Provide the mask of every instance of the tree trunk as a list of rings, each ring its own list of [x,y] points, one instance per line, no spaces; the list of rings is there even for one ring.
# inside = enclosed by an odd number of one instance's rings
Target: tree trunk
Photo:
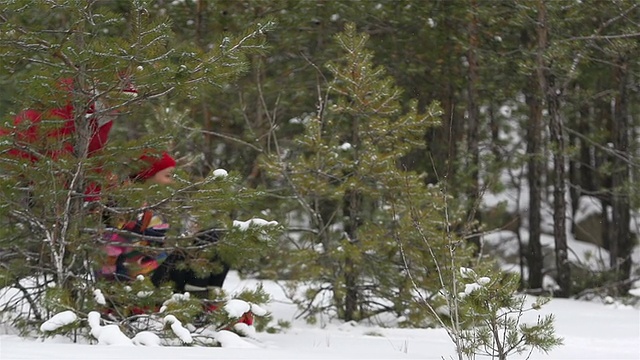
[[[476,0],[470,0],[470,19],[468,25],[469,48],[467,52],[468,70],[467,88],[468,104],[467,135],[467,145],[468,167],[471,171],[467,193],[468,204],[467,213],[467,223],[472,227],[467,230],[471,232],[469,242],[475,246],[474,254],[479,255],[480,245],[479,225],[481,220],[478,208],[480,193],[480,187],[479,168],[480,164],[479,151],[479,111],[477,101],[478,97],[478,61],[477,57],[478,39],[478,21],[476,16],[477,10],[477,4]]]
[[[619,290],[625,294],[629,287],[626,283],[630,275],[631,267],[631,252],[633,245],[630,230],[630,200],[626,189],[630,176],[630,169],[628,160],[629,152],[629,134],[630,130],[627,105],[628,104],[627,87],[628,72],[626,59],[623,57],[619,60],[616,72],[616,79],[619,84],[619,88],[615,103],[613,129],[614,148],[617,155],[613,160],[612,185],[613,194],[612,201],[612,236],[610,246],[610,255],[611,267],[616,271],[620,284]]]
[[[456,72],[456,65],[451,61],[447,61],[442,66],[445,80],[438,90],[440,95],[439,100],[442,104],[442,126],[429,129],[426,136],[426,149],[424,159],[428,159],[426,169],[434,169],[437,171],[428,171],[427,183],[446,182],[451,181],[455,173],[455,169],[453,165],[458,157],[458,150],[457,146],[463,139],[462,122],[458,117],[456,110],[458,102],[457,94],[458,90],[457,85],[460,74]],[[444,17],[443,27],[453,34],[459,31],[458,25],[454,20],[453,11],[456,5],[452,2],[444,1],[442,9]],[[457,50],[457,46],[451,42],[445,42],[441,57],[448,60],[457,58],[461,55]]]
[[[541,198],[543,169],[544,165],[541,160],[543,156],[542,151],[542,106],[543,92],[546,88],[544,71],[545,67],[544,54],[547,44],[546,13],[543,1],[538,1],[538,18],[536,31],[537,39],[536,62],[536,71],[530,91],[532,92],[527,98],[530,112],[529,125],[527,136],[528,176],[530,201],[529,212],[529,250],[527,260],[529,271],[529,289],[541,289],[543,277],[543,261],[542,248],[540,240],[541,234]]]
[[[345,194],[344,200],[345,226],[344,230],[347,238],[343,240],[349,243],[344,245],[345,254],[344,271],[344,315],[343,320],[348,321],[355,320],[359,320],[357,314],[359,294],[358,293],[358,283],[359,273],[358,266],[354,260],[353,252],[359,249],[357,230],[360,224],[360,215],[361,197],[358,191],[350,191]]]
[[[201,97],[199,103],[195,102],[192,109],[192,114],[194,117],[201,116],[204,131],[202,135],[204,142],[204,149],[207,149],[204,153],[205,164],[201,170],[203,174],[207,174],[213,167],[213,163],[215,159],[213,152],[214,148],[213,144],[214,140],[213,136],[211,132],[215,131],[209,106],[209,102],[205,95]],[[206,46],[205,41],[207,29],[207,24],[205,20],[207,15],[207,1],[202,0],[196,3],[195,22],[195,42],[198,47],[204,51],[206,51]]]
[[[542,288],[542,274],[543,262],[542,249],[540,240],[541,236],[541,217],[540,210],[541,206],[542,172],[543,167],[540,161],[541,156],[540,152],[542,112],[540,100],[536,95],[530,95],[526,97],[530,113],[528,130],[527,135],[527,143],[528,169],[527,178],[529,185],[529,238],[527,256],[527,264],[529,269],[528,288]]]
[[[554,195],[553,208],[555,251],[556,260],[557,280],[560,290],[557,295],[561,297],[568,297],[571,293],[571,285],[570,264],[568,260],[568,252],[566,226],[566,206],[565,197],[566,193],[565,180],[566,173],[565,164],[565,154],[564,127],[560,111],[559,92],[555,85],[555,79],[551,75],[547,80],[548,85],[547,98],[548,99],[550,139],[553,150],[553,177]]]
[[[572,149],[577,149],[578,153],[577,158],[572,156],[569,157],[568,171],[569,191],[571,207],[571,225],[570,232],[575,235],[576,229],[575,216],[578,210],[579,202],[584,190],[588,188],[586,184],[587,179],[585,174],[589,173],[591,163],[588,151],[590,144],[584,142],[576,133],[581,134],[589,134],[584,131],[588,122],[588,112],[585,111],[585,106],[582,106],[569,123],[569,128],[575,129],[575,133],[568,133],[569,145]],[[583,92],[578,85],[573,90],[574,94],[580,94]]]
[[[556,280],[560,288],[556,295],[567,298],[571,293],[570,265],[568,259],[567,235],[566,230],[566,213],[567,207],[565,199],[566,193],[565,179],[566,175],[565,162],[565,149],[564,126],[562,116],[560,112],[560,97],[565,90],[563,86],[557,85],[555,75],[552,71],[551,64],[542,58],[548,44],[548,37],[550,32],[545,1],[538,1],[538,36],[537,69],[539,84],[543,86],[549,117],[549,129],[550,141],[553,157],[553,170],[551,178],[553,183],[553,230],[555,246],[556,270]]]
[[[356,252],[360,251],[360,247],[358,235],[358,230],[362,223],[362,195],[358,189],[350,189],[345,192],[343,199],[344,233],[346,234],[345,244],[343,246],[345,252],[344,269],[344,313],[343,320],[348,321],[355,320],[359,320],[357,312],[358,307],[359,295],[358,281],[360,277],[360,270],[356,261]],[[359,160],[360,129],[360,121],[356,116],[351,123],[351,143],[355,145],[354,158]],[[358,170],[345,176],[351,176],[358,177]]]

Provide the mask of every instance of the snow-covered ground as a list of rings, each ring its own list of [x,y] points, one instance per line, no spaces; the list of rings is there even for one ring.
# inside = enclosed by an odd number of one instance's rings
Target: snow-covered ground
[[[265,307],[273,316],[273,321],[283,320],[291,323],[291,327],[275,334],[256,333],[255,339],[239,338],[228,332],[225,347],[177,347],[113,346],[74,344],[62,339],[22,339],[4,327],[0,336],[0,360],[24,359],[43,360],[66,359],[259,359],[263,360],[282,359],[456,359],[454,348],[443,329],[416,329],[384,328],[368,324],[342,323],[326,321],[311,325],[300,319],[296,319],[296,308],[287,300],[277,282],[262,282],[266,290],[272,294],[273,300]],[[553,350],[548,354],[534,352],[529,359],[640,359],[640,309],[614,303],[610,304],[562,299],[554,299],[537,313],[527,313],[524,320],[533,321],[537,315],[552,313],[556,316],[556,333],[564,339],[564,345]],[[259,283],[254,280],[242,280],[233,271],[225,284],[225,289],[230,295],[245,288],[254,289]],[[525,359],[529,354],[523,354],[509,359]]]
[[[343,323],[324,318],[313,324],[308,324],[302,319],[298,319],[296,307],[286,297],[279,283],[271,281],[260,282],[250,279],[240,279],[237,273],[231,271],[224,286],[225,293],[232,295],[246,289],[252,290],[262,284],[265,291],[271,294],[272,300],[262,308],[272,314],[274,325],[279,321],[286,321],[291,325],[275,334],[257,333],[250,338],[241,338],[230,332],[222,331],[215,336],[223,347],[179,346],[132,346],[127,339],[110,338],[104,343],[127,344],[109,346],[71,343],[68,339],[25,339],[16,335],[14,330],[0,324],[0,360],[111,359],[259,359],[263,360],[306,359],[457,359],[453,344],[444,329],[412,329],[385,327],[362,323]],[[510,356],[509,359],[604,359],[609,360],[640,359],[640,306],[632,307],[610,299],[606,304],[598,301],[583,301],[563,299],[553,299],[538,312],[525,313],[522,320],[533,324],[538,316],[554,313],[556,334],[563,338],[564,345],[557,347],[547,354],[536,352]],[[608,263],[608,253],[594,245],[578,241],[568,232],[567,236],[571,254],[571,260],[595,271],[605,268]],[[516,234],[507,230],[484,235],[484,243],[506,258],[518,253]],[[518,203],[505,192],[501,196],[488,196],[488,202]],[[640,246],[632,254],[634,273],[640,265]],[[578,217],[598,210],[589,201],[586,207],[580,209]],[[546,249],[553,249],[553,238],[547,234],[541,239]],[[504,262],[502,266],[505,271],[518,271],[516,264]],[[640,282],[636,281],[632,293],[640,298]],[[185,332],[174,318],[172,324],[181,332]],[[68,321],[70,314],[61,314],[61,322]],[[550,289],[555,285],[551,278],[546,277]],[[528,241],[524,230],[522,241]],[[634,223],[637,227],[640,222],[636,217]],[[4,298],[0,289],[0,304]],[[235,309],[241,314],[247,309]],[[247,306],[240,301],[237,306]],[[48,323],[45,328],[56,324]]]

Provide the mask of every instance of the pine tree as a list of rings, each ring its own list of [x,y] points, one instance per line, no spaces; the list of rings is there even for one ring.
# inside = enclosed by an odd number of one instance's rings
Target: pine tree
[[[423,145],[423,135],[428,127],[438,125],[439,107],[434,103],[423,112],[419,112],[416,101],[404,104],[400,101],[402,92],[386,74],[384,68],[373,65],[371,52],[367,48],[368,35],[357,32],[352,23],[334,38],[344,51],[339,60],[326,64],[332,79],[315,115],[301,119],[305,131],[290,143],[279,144],[280,152],[268,158],[265,165],[271,174],[293,191],[289,195],[301,206],[290,214],[293,221],[302,223],[303,233],[290,235],[293,247],[281,266],[291,278],[310,282],[307,297],[300,305],[311,314],[332,310],[343,320],[362,320],[383,312],[407,315],[407,323],[417,324],[424,320],[426,311],[412,300],[412,280],[421,289],[439,289],[434,263],[445,251],[447,239],[443,232],[446,225],[442,212],[443,203],[437,189],[427,188],[419,174],[400,168],[400,159],[413,149]],[[405,269],[422,269],[411,280]],[[425,233],[415,226],[417,222],[427,224]],[[330,304],[319,300],[331,297]],[[463,257],[465,253],[462,249],[457,255]]]
[[[504,273],[495,274],[496,277],[478,275],[475,271],[462,267],[456,277],[458,293],[454,294],[460,316],[458,325],[461,326],[455,334],[459,358],[463,355],[468,358],[473,358],[477,355],[506,360],[511,354],[516,353],[530,352],[535,349],[546,353],[551,349],[562,344],[562,339],[555,334],[553,315],[539,316],[534,324],[525,323],[522,318],[524,313],[538,310],[550,300],[546,298],[539,297],[530,305],[526,305],[526,296],[516,294],[519,283],[518,277],[512,274]],[[486,275],[494,272],[488,271]]]
[[[172,102],[198,97],[201,88],[225,85],[247,69],[247,55],[264,49],[264,33],[270,29],[271,23],[254,25],[237,37],[230,36],[206,51],[178,43],[167,18],[151,12],[152,1],[110,2],[75,1],[2,1],[0,13],[0,68],[16,91],[10,102],[13,110],[5,115],[0,153],[0,198],[3,205],[0,210],[0,246],[3,262],[0,272],[3,286],[16,286],[30,305],[31,313],[18,313],[17,320],[25,323],[38,322],[63,309],[71,309],[85,315],[97,306],[92,290],[98,288],[93,273],[104,254],[102,236],[104,217],[135,216],[144,204],[153,209],[162,208],[175,225],[164,241],[167,249],[202,254],[183,265],[205,273],[221,265],[204,263],[200,259],[215,251],[229,264],[259,262],[260,249],[268,248],[271,230],[252,226],[247,230],[234,227],[234,219],[255,217],[251,206],[260,193],[241,187],[238,175],[232,171],[226,176],[211,172],[198,181],[184,169],[179,172],[176,187],[162,189],[151,186],[120,186],[141,165],[135,160],[148,151],[167,149],[178,156],[193,133],[185,134],[177,120],[157,115],[171,113]],[[222,228],[226,239],[217,246],[194,246],[192,237],[181,236],[180,223],[187,215],[201,226]],[[95,137],[98,127],[115,120],[110,140]],[[123,296],[144,306],[146,301],[119,292],[109,294],[113,299]],[[167,288],[160,288],[150,301],[155,303],[167,294]],[[128,140],[123,134],[137,134],[146,129],[146,134]],[[149,287],[148,279],[135,286]]]

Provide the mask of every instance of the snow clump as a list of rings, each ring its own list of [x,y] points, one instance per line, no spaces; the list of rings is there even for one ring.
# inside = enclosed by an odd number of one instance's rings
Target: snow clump
[[[224,169],[217,169],[212,172],[212,176],[215,178],[221,177],[223,178],[228,176],[228,172]]]
[[[54,331],[61,327],[71,324],[77,320],[77,317],[75,313],[71,311],[64,311],[55,315],[51,318],[43,323],[39,329],[43,332],[49,332]]]
[[[99,312],[93,311],[88,314],[87,319],[91,329],[90,334],[97,340],[99,345],[129,345],[133,346],[133,342],[121,331],[118,325],[111,324],[104,326],[99,325],[101,316]]]
[[[93,291],[93,293],[95,302],[100,305],[106,305],[106,300],[101,290],[99,289],[97,289]]]
[[[245,221],[234,220],[233,222],[233,226],[236,227],[240,228],[240,230],[247,230],[249,227],[254,226],[273,226],[278,225],[278,221],[268,221],[261,218],[252,218],[252,219]]]
[[[164,318],[165,324],[169,324],[174,334],[183,342],[187,344],[191,344],[193,342],[193,338],[189,330],[183,327],[181,322],[173,315],[169,315]]]

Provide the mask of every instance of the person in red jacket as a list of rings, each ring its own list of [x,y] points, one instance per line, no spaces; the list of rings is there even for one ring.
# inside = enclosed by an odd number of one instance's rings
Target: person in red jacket
[[[75,125],[75,109],[72,103],[72,99],[68,99],[65,105],[44,111],[29,109],[22,112],[15,117],[13,129],[0,129],[0,135],[12,136],[16,146],[8,151],[10,155],[36,162],[42,156],[50,157],[55,160],[65,155],[70,155],[74,153],[74,147],[71,140],[76,130]],[[98,100],[88,105],[84,115],[89,122],[90,137],[87,149],[87,156],[93,155],[106,145],[116,115],[115,112],[106,112],[104,103]],[[69,94],[73,91],[73,80],[68,78],[60,80],[60,88]],[[41,124],[44,120],[58,121],[61,125],[52,129],[42,130]],[[137,95],[137,91],[130,82],[125,82],[125,86],[122,91],[129,94]]]
[[[25,159],[35,163],[45,157],[57,160],[66,156],[75,156],[74,151],[73,136],[76,131],[75,116],[77,115],[70,95],[73,90],[73,79],[66,78],[60,81],[60,89],[69,95],[65,105],[43,111],[28,109],[18,114],[14,119],[12,129],[0,129],[0,136],[7,136],[12,138],[14,146],[7,151],[8,155],[15,158]],[[91,157],[101,150],[107,143],[116,115],[115,111],[107,112],[107,107],[102,101],[98,100],[88,105],[84,115],[88,122],[90,137],[87,145],[86,156]],[[96,183],[87,184],[85,202],[98,200],[101,186]],[[121,92],[137,96],[137,91],[130,81],[125,81]],[[44,129],[44,121],[58,122],[60,125]],[[101,172],[101,168],[96,168],[91,171]]]

